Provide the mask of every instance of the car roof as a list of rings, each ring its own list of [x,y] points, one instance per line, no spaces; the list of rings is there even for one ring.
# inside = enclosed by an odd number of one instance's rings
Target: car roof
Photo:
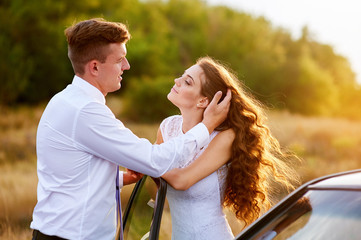
[[[310,189],[350,189],[361,190],[361,169],[357,169],[352,171],[344,172],[327,176],[323,178],[321,178],[311,182],[308,187]]]

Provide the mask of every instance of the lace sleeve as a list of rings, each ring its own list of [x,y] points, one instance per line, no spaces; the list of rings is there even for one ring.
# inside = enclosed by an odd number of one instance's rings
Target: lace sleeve
[[[168,141],[173,138],[179,136],[183,134],[182,129],[182,124],[183,120],[181,115],[174,115],[163,120],[163,121],[160,126],[160,128],[164,142]],[[194,156],[191,156],[188,158],[179,159],[172,164],[171,169],[176,168],[182,168],[188,165],[194,158]]]
[[[163,120],[161,124],[160,123],[160,128],[164,142],[165,142],[172,138],[179,136],[181,133],[182,117],[179,115],[173,115],[175,116],[171,116]]]
[[[159,128],[160,128],[161,133],[163,141],[165,142],[167,141],[167,137],[165,133],[166,133],[166,132],[165,128],[166,130],[167,120],[169,118],[164,119],[161,123]]]

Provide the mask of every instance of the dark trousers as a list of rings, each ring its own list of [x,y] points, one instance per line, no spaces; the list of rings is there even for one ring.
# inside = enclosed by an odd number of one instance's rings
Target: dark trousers
[[[33,234],[32,240],[66,240],[66,239],[59,237],[55,236],[51,236],[44,234],[37,230],[35,230],[34,229]]]

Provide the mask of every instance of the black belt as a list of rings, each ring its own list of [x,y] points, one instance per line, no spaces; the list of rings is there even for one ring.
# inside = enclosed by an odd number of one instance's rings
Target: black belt
[[[66,240],[66,239],[56,236],[51,236],[44,234],[37,230],[34,230],[33,232],[33,236],[32,240]]]

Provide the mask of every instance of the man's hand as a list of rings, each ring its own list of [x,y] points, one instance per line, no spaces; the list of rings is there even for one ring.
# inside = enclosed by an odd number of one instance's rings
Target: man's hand
[[[223,100],[218,104],[217,104],[223,94],[220,91],[216,93],[210,104],[209,104],[204,113],[204,117],[202,122],[203,122],[208,129],[209,133],[212,133],[215,128],[223,122],[226,118],[229,110],[231,97],[231,91],[232,90],[228,89],[227,94]]]
[[[127,171],[123,173],[123,185],[128,185],[136,182],[142,178],[143,176],[143,174],[141,173],[139,173],[129,169],[127,169]]]

